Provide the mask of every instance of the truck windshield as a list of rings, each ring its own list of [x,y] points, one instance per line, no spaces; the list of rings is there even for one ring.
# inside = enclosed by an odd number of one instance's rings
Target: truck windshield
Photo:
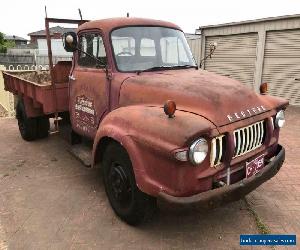
[[[118,70],[125,72],[131,72],[164,69],[175,69],[192,67],[196,67],[195,61],[193,57],[184,35],[181,31],[174,29],[163,27],[143,27],[139,26],[137,27],[126,27],[114,30],[111,35],[111,39],[113,48],[114,55]]]

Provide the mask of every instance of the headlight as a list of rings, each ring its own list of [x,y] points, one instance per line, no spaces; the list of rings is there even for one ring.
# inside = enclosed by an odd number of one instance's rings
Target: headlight
[[[204,161],[205,158],[207,154],[208,150],[208,146],[207,142],[204,138],[200,138],[191,145],[189,151],[189,155],[190,161],[194,164],[199,164]]]
[[[285,122],[285,115],[283,110],[281,110],[276,114],[275,121],[275,126],[278,128],[282,128],[284,126]]]

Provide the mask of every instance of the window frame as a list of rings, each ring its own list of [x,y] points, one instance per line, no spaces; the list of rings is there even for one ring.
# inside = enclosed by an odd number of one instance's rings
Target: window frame
[[[97,68],[97,67],[84,66],[80,64],[79,63],[79,59],[80,53],[77,49],[75,57],[76,58],[76,62],[75,64],[77,68],[84,70],[88,70],[105,71],[108,67],[109,69],[109,59],[107,47],[105,39],[103,32],[99,29],[88,29],[86,30],[82,30],[77,34],[78,44],[79,46],[79,42],[80,36],[84,36],[86,34],[94,34],[98,35],[102,38],[104,49],[106,56],[106,66]]]

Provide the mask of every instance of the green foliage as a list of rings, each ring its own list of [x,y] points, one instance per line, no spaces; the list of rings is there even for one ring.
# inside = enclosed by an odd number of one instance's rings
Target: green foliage
[[[0,32],[0,53],[6,53],[8,48],[10,48],[15,47],[15,43],[12,41],[8,41],[4,39],[4,34]]]
[[[0,32],[0,43],[1,45],[4,41],[4,34]]]

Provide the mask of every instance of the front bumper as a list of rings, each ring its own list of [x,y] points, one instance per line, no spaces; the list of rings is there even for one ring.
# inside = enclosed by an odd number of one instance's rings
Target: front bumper
[[[158,200],[169,208],[182,209],[190,208],[195,209],[210,209],[221,205],[230,202],[235,201],[240,199],[255,189],[263,183],[274,176],[278,172],[282,165],[285,159],[285,149],[280,145],[278,145],[277,150],[275,156],[260,172],[253,176],[247,179],[244,179],[238,182],[231,185],[211,190],[191,196],[187,197],[177,197],[171,196],[161,191],[158,196]]]

